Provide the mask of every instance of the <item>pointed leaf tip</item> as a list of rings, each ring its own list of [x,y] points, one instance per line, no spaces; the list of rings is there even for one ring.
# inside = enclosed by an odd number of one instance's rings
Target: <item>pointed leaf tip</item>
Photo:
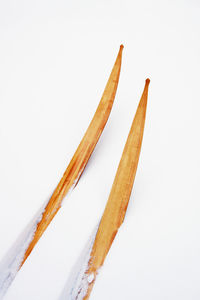
[[[149,85],[150,81],[150,79],[148,77],[146,80],[146,84]]]

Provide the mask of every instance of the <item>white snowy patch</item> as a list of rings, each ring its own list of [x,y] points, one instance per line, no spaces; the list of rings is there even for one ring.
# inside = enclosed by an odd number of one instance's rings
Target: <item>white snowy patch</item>
[[[19,269],[24,257],[26,251],[28,247],[34,236],[35,230],[36,232],[37,225],[40,221],[47,203],[45,201],[45,203],[42,207],[37,213],[30,223],[25,229],[19,237],[14,244],[6,254],[0,263],[0,300],[3,299],[4,296],[7,290],[14,279]]]
[[[99,223],[95,228],[81,255],[73,268],[65,287],[60,297],[59,296],[59,300],[82,300],[86,294],[88,289],[89,284],[94,280],[94,275],[93,273],[88,275],[86,272],[88,269],[88,265],[90,258],[90,256],[93,245],[99,225]]]
[[[89,275],[87,279],[89,284],[92,283],[92,282],[94,279],[95,278],[93,273]]]
[[[6,254],[0,263],[0,300],[3,299],[3,298],[5,294],[15,277],[19,269],[24,257],[26,251],[34,236],[35,232],[37,228],[37,224],[41,221],[46,205],[47,207],[48,201],[43,204],[43,205],[41,209],[40,209],[32,220],[19,237],[14,244]],[[77,183],[82,173],[84,168],[79,172],[79,173],[76,179],[65,197],[70,195],[71,191],[73,190]],[[61,204],[62,205],[64,201],[64,198]]]

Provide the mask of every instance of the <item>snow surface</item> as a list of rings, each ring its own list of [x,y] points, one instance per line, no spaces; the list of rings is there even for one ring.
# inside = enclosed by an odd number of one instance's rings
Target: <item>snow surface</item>
[[[30,223],[25,229],[23,233],[19,236],[15,243],[6,254],[0,263],[0,299],[3,299],[4,296],[12,282],[14,280],[17,273],[23,260],[25,253],[28,247],[34,236],[34,234],[38,224],[42,218],[43,213],[47,203],[45,203],[42,207],[37,213],[33,219]]]
[[[46,206],[48,202],[46,204],[46,201],[40,210],[39,210],[33,219],[23,232],[17,239],[15,243],[6,254],[0,263],[0,299],[3,299],[4,296],[15,277],[19,269],[24,257],[26,251],[34,236],[37,226],[37,225],[41,220]],[[83,169],[79,172],[79,173],[76,179],[63,200],[61,204],[61,206],[64,204],[64,200],[68,199],[72,191],[76,185],[82,173]]]

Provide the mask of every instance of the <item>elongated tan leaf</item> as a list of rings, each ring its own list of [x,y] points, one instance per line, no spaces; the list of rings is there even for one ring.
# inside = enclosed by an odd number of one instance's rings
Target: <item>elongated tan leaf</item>
[[[124,219],[136,173],[142,142],[146,111],[148,90],[150,80],[147,78],[144,90],[135,115],[120,162],[118,168],[108,201],[101,220],[94,242],[91,252],[87,270],[85,274],[88,279],[87,292],[85,293],[84,300],[88,299],[96,278],[99,269],[102,265],[111,246],[117,232]]]
[[[76,151],[63,176],[54,192],[45,209],[40,222],[38,224],[32,240],[31,241],[25,253],[21,266],[22,266],[25,261],[38,241],[57,212],[61,206],[62,201],[73,184],[77,183],[98,141],[104,128],[109,116],[112,107],[116,92],[118,84],[121,66],[121,62],[122,56],[123,45],[121,45],[118,55],[110,76],[103,94],[97,109],[91,122],[83,138]]]

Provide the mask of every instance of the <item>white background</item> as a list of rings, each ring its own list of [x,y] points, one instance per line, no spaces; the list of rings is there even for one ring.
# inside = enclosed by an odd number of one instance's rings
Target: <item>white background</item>
[[[200,4],[198,0],[164,1],[153,0],[129,1],[89,1],[1,0],[0,5],[0,203],[0,260],[44,201],[48,199],[63,173],[82,137],[95,111],[116,57],[120,44],[124,44],[122,68],[116,99],[109,120],[100,140],[77,187],[66,201],[10,287],[4,300],[56,300],[60,295],[74,264],[104,209],[128,132],[147,77],[151,79],[143,145],[137,174],[125,221],[114,242],[91,295],[91,300],[152,300],[200,300],[200,196],[199,188],[200,146],[199,138],[200,122],[200,99],[199,95],[200,45]]]

